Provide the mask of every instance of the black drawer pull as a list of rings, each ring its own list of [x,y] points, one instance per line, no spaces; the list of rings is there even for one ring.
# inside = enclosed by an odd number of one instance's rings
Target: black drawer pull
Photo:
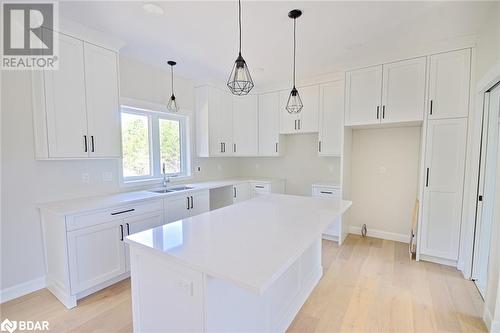
[[[256,184],[255,188],[259,188],[263,189],[264,187],[265,186],[257,185]]]
[[[129,223],[126,223],[127,231],[127,235],[130,235],[130,232]]]
[[[333,192],[329,191],[320,191],[321,194],[333,194]]]
[[[123,241],[124,239],[123,229],[123,225],[120,225],[121,237],[121,239],[119,240]]]
[[[121,214],[135,211],[135,209],[130,209],[126,210],[117,212],[111,213],[112,216]]]
[[[191,208],[192,210],[194,206],[193,201],[194,203],[193,196],[190,196],[191,200],[190,210]]]

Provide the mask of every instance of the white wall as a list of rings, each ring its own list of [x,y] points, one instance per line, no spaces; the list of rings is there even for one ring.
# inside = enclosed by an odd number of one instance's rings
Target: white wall
[[[401,127],[395,128],[359,129],[353,131],[352,145],[351,196],[353,203],[351,210],[351,227],[360,228],[363,224],[367,224],[368,234],[376,235],[384,233],[386,237],[408,241],[410,229],[417,192],[421,129],[420,127]]]
[[[285,136],[285,149],[284,156],[278,157],[252,158],[239,158],[239,171],[241,176],[256,177],[264,177],[281,178],[286,180],[286,193],[298,195],[311,195],[311,184],[318,181],[340,183],[340,158],[336,157],[319,157],[317,150],[318,134],[300,134],[298,135],[289,135]]]
[[[34,154],[31,97],[31,77],[29,72],[15,71],[3,71],[1,79],[1,183],[1,220],[0,289],[3,293],[20,284],[33,281],[32,286],[40,285],[40,280],[44,275],[44,262],[41,232],[37,203],[116,192],[127,189],[121,188],[118,179],[120,165],[118,160],[41,161],[35,161]],[[122,95],[155,103],[166,103],[170,95],[169,72],[128,59],[120,58],[120,83]],[[236,161],[231,159],[193,159],[193,167],[200,166],[202,171],[194,174],[193,181],[205,179],[233,176],[238,170]],[[194,83],[176,77],[176,94],[185,112],[191,117],[194,103]],[[102,172],[112,172],[113,180],[107,183],[102,180]],[[88,173],[91,178],[88,184],[82,183],[82,173]]]

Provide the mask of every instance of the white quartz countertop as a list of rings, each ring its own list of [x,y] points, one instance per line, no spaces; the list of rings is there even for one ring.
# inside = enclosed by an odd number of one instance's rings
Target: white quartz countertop
[[[172,183],[168,187],[185,186],[192,187],[192,189],[182,191],[163,193],[158,193],[147,190],[125,192],[112,194],[58,201],[39,204],[38,207],[43,210],[46,210],[58,215],[70,215],[77,214],[98,209],[110,208],[155,199],[159,199],[170,196],[183,195],[187,193],[202,190],[223,187],[246,182],[268,182],[283,181],[280,179],[269,179],[265,178],[259,179],[248,179],[238,178],[236,179],[227,179],[194,183],[186,184],[178,184]]]
[[[276,194],[270,194],[239,203],[128,236],[125,241],[132,246],[138,246],[159,255],[164,255],[193,269],[199,270],[213,277],[224,279],[239,286],[260,294],[283,274],[286,270],[313,242],[319,238],[326,227],[351,206],[350,201]]]

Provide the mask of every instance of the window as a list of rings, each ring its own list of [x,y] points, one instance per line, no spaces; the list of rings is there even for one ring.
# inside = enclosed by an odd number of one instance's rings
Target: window
[[[163,169],[168,176],[189,176],[187,140],[187,124],[186,117],[182,115],[176,115],[122,106],[121,111],[123,163],[123,178],[125,182],[159,178],[163,177]]]

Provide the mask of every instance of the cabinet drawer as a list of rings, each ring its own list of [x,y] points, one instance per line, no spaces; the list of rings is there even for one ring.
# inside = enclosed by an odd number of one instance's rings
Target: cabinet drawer
[[[157,200],[137,204],[134,204],[96,211],[90,213],[74,216],[66,217],[66,223],[67,231],[71,231],[90,226],[99,224],[113,220],[140,215],[146,213],[163,210],[163,203],[161,199]]]
[[[329,197],[341,199],[341,191],[339,188],[325,187],[313,187],[313,196],[320,197]]]
[[[251,183],[251,188],[253,192],[254,195],[259,195],[271,193],[271,185],[268,183]]]

